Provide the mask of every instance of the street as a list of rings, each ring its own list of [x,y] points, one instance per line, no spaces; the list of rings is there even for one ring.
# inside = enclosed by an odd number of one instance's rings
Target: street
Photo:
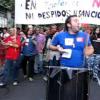
[[[46,100],[46,81],[45,83],[43,79],[42,78],[44,77],[37,75],[36,75],[33,81],[34,82],[30,82],[27,80],[25,80],[21,78],[20,80],[20,84],[19,82],[18,86],[11,86],[13,85],[8,86],[5,88],[0,88],[0,100]],[[91,81],[90,83],[89,90],[89,100],[100,100],[100,89],[99,85],[95,82]]]
[[[19,84],[17,85],[19,86],[11,86],[13,85],[8,86],[5,88],[0,88],[0,100],[45,100],[45,82],[40,78],[42,77],[36,76],[33,81],[34,82],[30,82],[27,80],[22,80],[24,81],[21,80]]]

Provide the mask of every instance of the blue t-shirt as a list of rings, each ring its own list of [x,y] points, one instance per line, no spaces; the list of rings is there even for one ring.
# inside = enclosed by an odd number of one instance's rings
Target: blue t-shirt
[[[28,43],[25,43],[25,45],[23,46],[22,53],[23,53],[23,55],[25,55],[25,56],[32,56],[35,55],[37,53],[36,46],[35,44],[33,44],[33,42],[32,42],[32,37],[28,37],[27,39],[29,39]],[[26,44],[28,44],[26,45]]]
[[[72,51],[71,56],[70,58],[66,58],[61,56],[60,62],[62,66],[65,66],[77,68],[82,68],[84,63],[84,49],[86,45],[91,45],[90,39],[88,34],[83,32],[79,32],[75,34],[70,34],[67,32],[60,32],[62,33],[58,33],[53,39],[51,44],[55,46],[59,45],[64,49],[70,49]]]

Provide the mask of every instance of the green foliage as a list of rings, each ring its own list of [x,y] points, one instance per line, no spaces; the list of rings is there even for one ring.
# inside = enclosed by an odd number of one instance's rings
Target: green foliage
[[[11,10],[15,8],[14,7],[15,0],[0,0],[0,5]]]

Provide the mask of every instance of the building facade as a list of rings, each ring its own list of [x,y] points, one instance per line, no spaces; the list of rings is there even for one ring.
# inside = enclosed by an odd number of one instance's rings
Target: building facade
[[[13,21],[12,15],[10,10],[5,7],[1,5],[0,6],[0,28],[7,27],[12,27],[14,22]]]

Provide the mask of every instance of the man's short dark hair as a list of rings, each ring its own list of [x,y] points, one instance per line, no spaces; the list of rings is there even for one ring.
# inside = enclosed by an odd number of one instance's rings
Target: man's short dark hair
[[[50,29],[52,29],[52,27],[57,27],[57,25],[53,24],[51,26],[50,24]]]
[[[69,15],[65,21],[64,31],[68,31],[68,27],[67,24],[71,22],[71,18],[73,17],[77,17],[77,15],[70,15],[70,17]]]
[[[18,28],[16,29],[20,31],[21,30],[20,27],[16,27]]]
[[[7,31],[8,29],[9,28],[5,27],[2,29]]]

